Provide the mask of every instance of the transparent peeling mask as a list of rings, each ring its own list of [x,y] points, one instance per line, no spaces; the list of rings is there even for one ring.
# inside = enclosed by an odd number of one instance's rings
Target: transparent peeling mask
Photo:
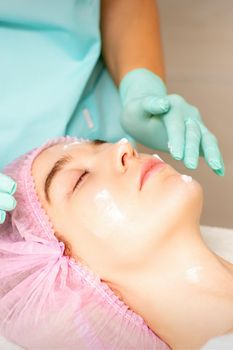
[[[101,221],[105,228],[104,232],[95,232],[95,234],[99,237],[103,238],[109,236],[112,231],[112,229],[115,225],[117,227],[121,226],[126,223],[126,217],[125,213],[121,210],[113,197],[109,192],[107,189],[104,189],[99,192],[98,192],[94,198],[94,202],[98,210],[101,214]]]

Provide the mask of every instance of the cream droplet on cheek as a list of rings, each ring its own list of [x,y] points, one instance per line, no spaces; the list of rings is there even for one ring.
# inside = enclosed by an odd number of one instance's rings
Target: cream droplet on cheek
[[[96,232],[94,233],[100,237],[104,237],[108,236],[111,232],[114,225],[120,226],[125,219],[125,215],[123,211],[121,210],[117,204],[114,199],[108,191],[108,190],[104,189],[97,194],[94,199],[95,204],[97,205],[98,211],[100,213],[101,221],[104,226],[104,228],[103,226],[104,232],[103,233],[100,227],[100,232]]]
[[[191,176],[186,175],[182,174],[184,175],[181,175],[181,179],[185,182],[187,183],[191,183],[193,179],[192,178]]]

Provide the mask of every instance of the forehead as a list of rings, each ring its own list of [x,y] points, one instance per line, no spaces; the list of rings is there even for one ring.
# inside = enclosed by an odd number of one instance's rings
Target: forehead
[[[63,152],[63,149],[66,144],[67,143],[62,143],[60,144],[54,145],[46,149],[39,153],[37,157],[34,160],[32,166],[33,173],[34,173],[38,170],[42,171],[46,168],[47,171],[51,165],[52,166],[55,161],[60,157]]]
[[[34,173],[39,168],[41,172],[46,167],[48,171],[59,158],[63,155],[67,153],[72,153],[72,150],[85,147],[85,145],[89,144],[89,142],[77,141],[70,141],[66,142],[63,142],[52,146],[42,151],[35,159],[33,163],[33,167]]]

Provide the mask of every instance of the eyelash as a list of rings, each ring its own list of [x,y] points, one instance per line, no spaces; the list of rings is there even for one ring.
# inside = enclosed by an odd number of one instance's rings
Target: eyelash
[[[85,170],[82,175],[78,178],[78,180],[75,185],[73,189],[73,192],[78,186],[79,188],[79,186],[83,180],[83,178],[89,173],[87,172],[89,171]]]

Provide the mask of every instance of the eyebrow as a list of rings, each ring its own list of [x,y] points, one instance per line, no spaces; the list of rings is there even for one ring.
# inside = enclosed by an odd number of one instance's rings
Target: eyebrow
[[[70,155],[63,155],[62,157],[57,160],[54,164],[52,168],[48,174],[45,181],[44,189],[46,200],[50,203],[49,191],[51,187],[52,182],[57,174],[63,170],[74,158]],[[108,142],[106,141],[97,139],[90,141],[91,145],[100,145]]]

